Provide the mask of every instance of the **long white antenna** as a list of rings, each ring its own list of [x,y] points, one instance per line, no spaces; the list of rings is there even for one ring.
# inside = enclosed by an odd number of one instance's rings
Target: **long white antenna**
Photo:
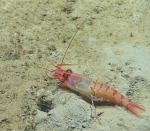
[[[66,50],[64,54],[62,59],[61,64],[63,64],[64,59],[67,53],[69,48],[72,43],[72,42],[74,39],[76,35],[82,26],[90,15],[92,14],[93,10],[99,6],[101,2],[95,6],[89,13],[86,17],[81,23],[79,26],[79,27],[74,34],[70,40],[70,41]]]

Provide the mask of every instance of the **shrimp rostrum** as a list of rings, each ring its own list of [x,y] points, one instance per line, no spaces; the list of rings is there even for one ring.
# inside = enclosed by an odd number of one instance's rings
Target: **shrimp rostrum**
[[[123,106],[128,110],[134,114],[138,116],[140,116],[146,109],[142,106],[135,103],[131,100],[126,97],[113,88],[110,87],[110,86],[103,84],[100,83],[96,81],[92,81],[92,79],[88,77],[79,74],[73,73],[70,69],[66,70],[64,70],[60,67],[65,66],[65,64],[60,64],[54,67],[58,68],[57,69],[50,72],[53,74],[53,78],[56,79],[58,79],[62,84],[66,86],[72,90],[81,94],[85,96],[91,97],[102,98],[109,101],[114,102],[118,105],[122,105]],[[67,63],[66,65],[68,65]]]

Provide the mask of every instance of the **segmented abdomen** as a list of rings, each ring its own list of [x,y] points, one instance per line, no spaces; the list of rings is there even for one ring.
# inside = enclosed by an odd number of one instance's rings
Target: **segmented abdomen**
[[[126,100],[125,96],[124,96],[114,89],[107,85],[96,82],[94,82],[94,86],[92,88],[91,86],[92,94],[92,95],[98,98],[104,98],[102,99],[113,101],[117,103],[117,104],[121,104],[122,103],[123,105],[122,100],[123,102],[125,98]],[[129,99],[126,101],[131,101]]]
[[[94,86],[93,84],[93,87],[91,87],[92,95],[98,98],[102,98],[106,100],[113,101],[117,104],[121,104],[122,105],[126,108],[131,112],[136,115],[140,115],[139,116],[146,110],[144,107],[133,102],[129,99],[124,96],[114,89],[107,85],[96,82],[93,82]]]

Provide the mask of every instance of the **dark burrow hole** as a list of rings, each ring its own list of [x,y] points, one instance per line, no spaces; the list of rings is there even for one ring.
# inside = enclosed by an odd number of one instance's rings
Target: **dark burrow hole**
[[[45,96],[42,96],[38,98],[38,104],[37,105],[39,109],[40,110],[44,112],[49,112],[52,108],[52,101],[49,101],[45,99]]]

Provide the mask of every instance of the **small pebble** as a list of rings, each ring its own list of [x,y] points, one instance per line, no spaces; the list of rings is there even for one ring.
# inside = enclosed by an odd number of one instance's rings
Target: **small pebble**
[[[79,124],[76,122],[73,123],[73,125],[72,123],[70,127],[73,128],[77,128],[75,127]]]
[[[75,128],[76,126],[75,122],[74,124],[71,125],[71,128]]]
[[[85,122],[82,126],[82,128],[85,128],[86,127],[86,123]]]
[[[89,120],[85,119],[84,118],[83,122],[87,122]]]
[[[96,115],[99,116],[105,112],[101,112]]]

